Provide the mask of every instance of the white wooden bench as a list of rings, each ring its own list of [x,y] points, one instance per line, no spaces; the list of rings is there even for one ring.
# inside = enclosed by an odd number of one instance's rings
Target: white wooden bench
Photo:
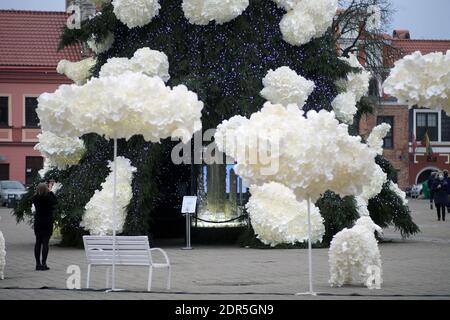
[[[171,267],[169,259],[165,251],[159,248],[150,248],[147,236],[116,236],[115,263],[116,266],[143,266],[148,267],[149,272],[148,279],[148,286],[147,290],[151,291],[152,278],[153,268],[158,269],[167,269],[168,274],[167,283],[167,289],[170,289],[171,283]],[[88,264],[87,281],[87,288],[89,288],[90,282],[90,272],[92,266],[107,266],[106,279],[106,287],[108,287],[109,273],[110,267],[113,262],[113,236],[83,236],[84,247]],[[152,257],[154,251],[160,252],[164,257],[166,263],[154,263]]]

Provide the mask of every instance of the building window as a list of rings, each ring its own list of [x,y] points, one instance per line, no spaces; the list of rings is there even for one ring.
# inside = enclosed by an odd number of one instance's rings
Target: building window
[[[430,141],[439,141],[438,132],[438,113],[420,112],[416,112],[416,140],[421,141],[425,138],[425,134],[427,131]]]
[[[38,104],[37,99],[36,97],[26,97],[25,100],[25,126],[27,127],[34,128],[38,128],[39,126],[39,119],[37,115],[36,110]]]
[[[9,97],[2,96],[1,98],[0,96],[0,127],[8,127],[9,125]]]
[[[391,129],[383,140],[383,148],[386,149],[393,149],[394,147],[394,137],[393,133],[394,125],[394,117],[392,116],[381,116],[377,117],[377,125],[379,125],[383,123],[388,123],[391,127]]]
[[[441,130],[442,130],[441,134],[441,138],[443,142],[450,142],[450,116],[447,116],[445,112],[443,111],[442,110],[441,121]]]
[[[0,180],[9,180],[10,176],[10,165],[8,164],[0,164]]]
[[[26,157],[26,173],[25,175],[26,179],[26,183],[27,185],[31,185],[38,174],[39,170],[43,169],[43,158],[41,157]]]

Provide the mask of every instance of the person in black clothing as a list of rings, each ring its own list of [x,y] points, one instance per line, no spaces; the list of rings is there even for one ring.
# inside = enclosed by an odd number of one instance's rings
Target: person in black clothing
[[[49,241],[53,232],[53,227],[54,219],[53,214],[54,208],[57,203],[57,200],[51,189],[52,184],[48,184],[42,183],[38,185],[36,193],[32,199],[32,203],[34,204],[36,212],[34,222],[34,232],[36,237],[36,241],[34,251],[36,262],[36,270],[50,270],[46,263],[49,249]],[[42,261],[41,258],[41,251],[42,253]]]
[[[439,222],[441,219],[441,211],[442,213],[442,220],[445,221],[445,213],[448,200],[448,198],[447,187],[448,187],[446,179],[444,177],[443,173],[440,173],[435,181],[433,185],[434,197],[434,202],[437,210],[438,220]]]
[[[434,185],[436,172],[432,172],[429,177],[427,183],[428,184],[428,188],[430,191],[430,209],[433,210],[434,193],[433,186]]]
[[[447,182],[447,194],[448,194],[447,209],[448,213],[450,214],[450,181],[449,172],[448,170],[444,170],[444,178]]]

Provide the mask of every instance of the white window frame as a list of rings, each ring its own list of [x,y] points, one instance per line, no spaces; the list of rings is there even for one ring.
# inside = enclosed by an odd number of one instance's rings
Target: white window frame
[[[433,113],[438,115],[438,124],[437,122],[438,130],[438,140],[436,141],[430,141],[433,143],[443,144],[442,139],[441,125],[442,119],[441,120],[442,113],[439,111],[432,110],[428,109],[414,109],[413,118],[413,132],[415,136],[417,132],[416,119],[417,121],[417,113]]]

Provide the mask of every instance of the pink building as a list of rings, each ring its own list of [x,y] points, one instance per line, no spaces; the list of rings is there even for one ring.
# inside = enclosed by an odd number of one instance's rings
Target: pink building
[[[71,47],[57,52],[60,35],[67,19],[66,12],[51,12],[0,10],[0,180],[17,180],[27,184],[31,183],[34,177],[43,166],[43,160],[39,153],[33,149],[37,141],[36,136],[40,131],[38,118],[36,114],[37,98],[42,93],[55,91],[60,84],[72,82],[56,72],[57,63],[62,59],[77,61],[82,59],[80,47]]]

